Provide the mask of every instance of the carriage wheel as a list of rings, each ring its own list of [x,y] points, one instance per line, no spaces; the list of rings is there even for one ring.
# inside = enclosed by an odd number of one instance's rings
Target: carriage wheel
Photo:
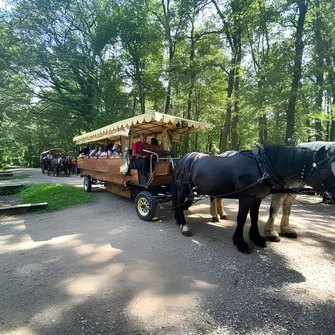
[[[86,176],[84,180],[84,191],[87,192],[91,192],[92,188],[92,179],[90,177]]]
[[[156,201],[154,197],[151,193],[144,191],[138,194],[135,199],[135,208],[137,213],[140,218],[141,219],[145,221],[149,221],[155,216],[156,208]]]

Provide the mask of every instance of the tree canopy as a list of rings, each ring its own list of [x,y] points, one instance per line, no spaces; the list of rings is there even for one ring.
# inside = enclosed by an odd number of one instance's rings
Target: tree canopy
[[[55,146],[75,152],[72,138],[84,131],[89,131],[113,122],[146,112],[155,111],[212,123],[213,127],[207,133],[185,137],[180,147],[180,153],[198,150],[215,153],[229,149],[245,149],[254,147],[253,142],[285,144],[289,138],[303,141],[318,140],[335,141],[335,69],[335,3],[331,0],[292,0],[284,2],[275,0],[135,0],[12,0],[3,2],[0,11],[0,162],[34,166],[38,164],[40,152]]]

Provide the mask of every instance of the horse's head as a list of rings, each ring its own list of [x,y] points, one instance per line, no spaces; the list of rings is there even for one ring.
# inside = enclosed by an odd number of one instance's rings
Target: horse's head
[[[335,204],[335,147],[331,147],[327,150],[323,146],[319,150],[314,153],[312,168],[309,174],[306,179],[307,184],[313,187],[317,192],[323,196],[325,202]]]

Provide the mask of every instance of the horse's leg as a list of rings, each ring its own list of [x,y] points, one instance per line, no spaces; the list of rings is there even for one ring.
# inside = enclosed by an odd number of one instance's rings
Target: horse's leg
[[[297,234],[295,230],[294,230],[290,227],[289,218],[294,200],[296,199],[296,195],[287,195],[285,200],[283,204],[283,213],[280,226],[280,234],[290,238],[297,238]]]
[[[175,218],[178,225],[179,225],[183,235],[186,236],[192,236],[192,232],[191,232],[186,223],[184,212],[187,203],[189,202],[184,203],[190,189],[186,186],[182,185],[178,186],[180,187],[176,186],[178,190],[177,204],[176,202],[175,207],[176,205],[175,212]]]
[[[280,194],[274,194],[271,199],[271,203],[269,213],[269,217],[265,225],[264,229],[264,233],[268,240],[274,242],[279,242],[280,240],[279,236],[274,227],[275,217],[276,219],[279,210],[286,196],[284,193],[284,195]]]
[[[243,253],[247,254],[251,252],[248,245],[245,241],[243,235],[243,230],[248,213],[255,201],[253,198],[240,198],[239,201],[239,207],[237,219],[237,227],[234,233],[233,237],[233,241],[235,245],[237,245],[238,250]]]
[[[215,199],[217,208],[217,213],[220,217],[220,219],[224,220],[228,220],[228,216],[227,215],[223,209],[223,199],[219,198],[217,198]]]
[[[266,247],[266,241],[260,234],[258,228],[259,208],[262,200],[258,199],[251,208],[250,210],[251,226],[249,232],[249,236],[251,241],[253,241],[256,246],[262,247]]]
[[[210,213],[212,217],[212,221],[215,222],[220,222],[220,218],[218,214],[217,207],[217,199],[213,197],[210,197]]]

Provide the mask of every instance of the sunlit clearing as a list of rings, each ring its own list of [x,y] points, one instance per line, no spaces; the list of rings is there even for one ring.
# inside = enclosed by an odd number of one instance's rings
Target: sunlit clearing
[[[0,333],[3,335],[35,335],[39,334],[33,331],[27,327],[21,327],[15,330],[9,330],[11,331]]]
[[[184,315],[185,314],[194,310],[198,303],[195,294],[162,295],[153,293],[154,292],[146,291],[141,293],[132,299],[126,308],[128,313],[133,316],[140,319],[145,322],[149,322],[153,325],[161,326],[159,318],[156,318],[156,315],[163,315],[167,314],[171,317],[173,315],[178,315],[182,309]]]
[[[54,247],[60,245],[64,243],[70,244],[80,236],[79,234],[75,234],[71,235],[66,235],[51,239],[50,241],[40,241],[36,242],[32,240],[30,236],[27,235],[22,237],[19,242],[15,243],[9,239],[13,238],[13,235],[6,235],[7,238],[2,238],[0,241],[0,254],[5,252],[12,251],[18,251],[31,250],[45,245],[49,245]]]
[[[205,210],[209,211],[209,204],[196,204],[189,208],[190,211],[198,211],[202,209],[207,209]]]
[[[218,287],[218,285],[215,285],[204,281],[198,280],[193,280],[191,283],[190,287],[192,288],[205,289],[214,289]]]
[[[222,228],[228,228],[226,227],[225,227],[222,221],[221,220],[221,224],[220,222],[215,222],[210,221],[206,222],[206,224]],[[225,220],[225,222],[229,222],[229,220]]]
[[[66,280],[62,282],[61,286],[64,286],[68,294],[72,296],[85,295],[89,294],[98,293],[103,289],[107,287],[111,287],[113,283],[117,283],[119,279],[119,276],[123,268],[122,264],[114,264],[106,267],[102,267],[97,271],[93,274],[89,274],[81,273],[81,274]]]
[[[99,263],[106,262],[112,259],[112,257],[113,257],[123,252],[121,251],[123,250],[112,248],[110,244],[106,244],[98,247],[94,247],[94,253],[89,259],[89,261]]]
[[[43,325],[50,326],[51,323],[55,323],[60,321],[63,315],[64,311],[68,309],[70,305],[68,302],[62,302],[64,303],[54,304],[50,307],[46,308],[39,313],[35,314],[31,320],[32,323],[36,323],[39,325]]]

